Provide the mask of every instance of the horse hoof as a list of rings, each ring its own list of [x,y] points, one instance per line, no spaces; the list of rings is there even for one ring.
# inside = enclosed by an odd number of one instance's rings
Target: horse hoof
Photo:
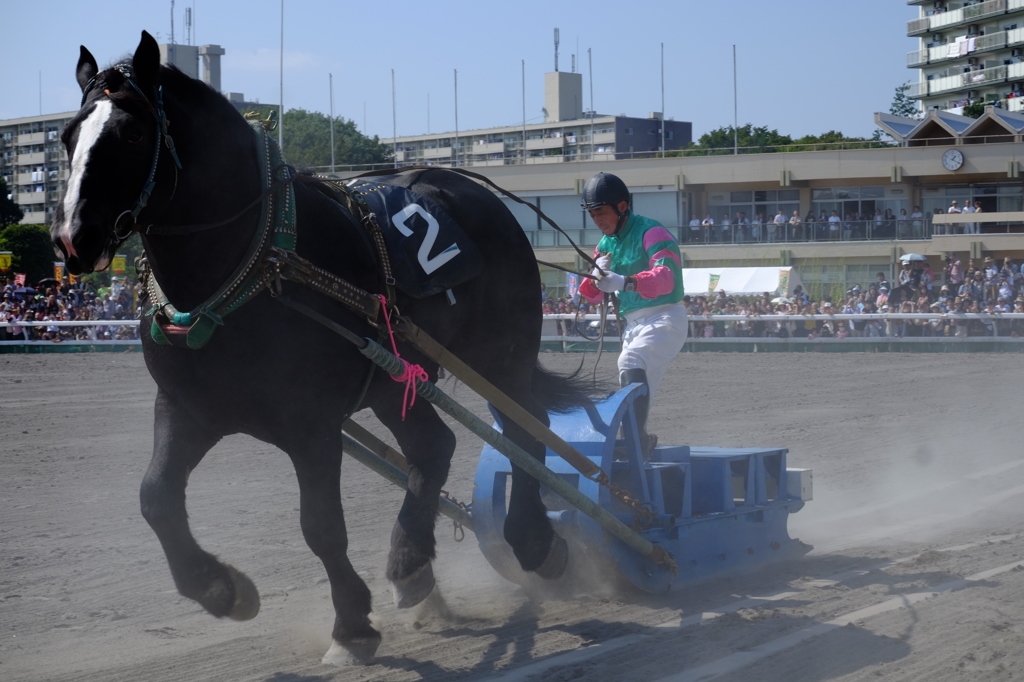
[[[260,600],[258,592],[253,582],[243,573],[228,564],[226,567],[230,575],[234,588],[235,599],[230,611],[227,615],[232,619],[241,621],[253,619],[258,613],[260,606]]]
[[[367,665],[373,661],[376,651],[382,641],[379,635],[375,637],[354,638],[343,644],[333,640],[331,646],[322,659],[323,664],[338,667],[345,667],[359,665]]]
[[[535,571],[538,576],[547,580],[553,580],[562,576],[566,569],[568,561],[568,546],[566,541],[555,533],[551,548],[547,557],[544,561]]]
[[[432,570],[432,564],[428,562],[409,576],[392,582],[394,604],[401,609],[411,608],[422,602],[430,594],[434,587],[435,581]]]

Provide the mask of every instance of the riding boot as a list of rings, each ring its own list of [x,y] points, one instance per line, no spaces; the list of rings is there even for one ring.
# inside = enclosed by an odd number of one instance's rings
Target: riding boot
[[[644,460],[649,461],[651,453],[657,445],[657,436],[647,434],[647,423],[651,398],[649,385],[647,379],[646,371],[642,369],[628,369],[620,371],[620,387],[625,387],[633,383],[642,383],[647,389],[646,393],[634,399],[633,406],[639,439]]]

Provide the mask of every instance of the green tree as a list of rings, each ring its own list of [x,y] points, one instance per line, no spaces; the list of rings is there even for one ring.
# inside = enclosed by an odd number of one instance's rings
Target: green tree
[[[820,135],[806,135],[794,141],[795,146],[785,151],[797,151],[809,149],[808,145],[816,145],[810,149],[820,151],[825,150],[858,149],[873,148],[887,145],[875,138],[868,138],[848,137],[839,131],[831,130]]]
[[[911,83],[908,81],[903,84],[896,87],[893,99],[890,108],[889,113],[896,116],[907,117],[914,117],[918,112],[918,104],[906,94],[911,88]]]
[[[706,150],[720,154],[732,153],[734,145],[734,139],[741,152],[770,152],[779,151],[778,147],[792,144],[793,140],[789,136],[783,135],[773,129],[769,130],[766,126],[756,127],[748,123],[735,130],[731,125],[712,130],[702,135],[691,149]],[[734,129],[737,134],[734,138]]]
[[[26,274],[26,282],[30,285],[44,278],[53,276],[53,262],[56,260],[51,242],[48,228],[44,225],[14,224],[0,230],[0,250],[12,251],[12,272]]]
[[[0,178],[0,231],[10,225],[18,223],[22,220],[24,213],[19,207],[8,195],[8,190],[6,182],[3,178]]]
[[[984,114],[986,103],[984,100],[977,100],[963,107],[962,112],[963,116],[976,119]]]
[[[331,118],[325,114],[298,109],[291,109],[284,115],[283,128],[284,155],[288,162],[297,166],[329,166],[331,162]],[[392,150],[386,145],[382,144],[377,136],[368,137],[359,132],[354,121],[336,117],[334,122],[335,162],[336,166],[354,166],[385,163],[392,159]],[[265,117],[273,107],[261,107],[257,110]]]

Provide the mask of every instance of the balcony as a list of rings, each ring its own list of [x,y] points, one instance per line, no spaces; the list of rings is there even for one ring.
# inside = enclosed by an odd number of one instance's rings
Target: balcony
[[[907,32],[908,36],[913,36],[922,34],[928,32],[930,28],[930,23],[931,17],[926,16],[908,22],[908,28]]]
[[[908,22],[908,35],[919,35],[928,31],[937,32],[960,24],[977,22],[985,19],[1024,7],[1024,0],[987,0],[987,1],[971,5],[958,9],[922,17]]]
[[[1004,81],[1007,77],[1007,66],[998,66],[934,79],[928,82],[929,86],[928,93],[932,95],[956,90],[980,87],[992,82]]]
[[[443,159],[441,158],[447,159],[452,157],[452,148],[450,147],[427,148],[422,150],[422,158],[426,160]]]
[[[463,150],[466,153],[474,155],[498,153],[505,154],[505,142],[491,142],[489,143],[479,143],[469,146]]]
[[[910,52],[907,55],[907,64],[908,68],[920,66],[929,63],[930,51],[929,49],[923,49]]]
[[[975,21],[999,14],[1004,14],[1007,10],[1007,0],[987,0],[987,1],[972,5],[962,8],[964,21]]]
[[[1024,98],[1020,97],[1014,97],[1006,100],[1006,106],[1008,111],[1018,113],[1024,111]]]
[[[17,145],[30,145],[43,144],[45,135],[43,132],[22,134],[17,137]]]
[[[41,205],[45,203],[45,192],[23,192],[15,195],[15,202],[22,207],[37,205],[35,204]],[[33,210],[25,208],[26,211]],[[33,209],[37,211],[42,209]]]
[[[912,82],[907,92],[907,96],[913,98],[918,98],[923,97],[929,94],[929,82]]]
[[[17,158],[17,165],[35,165],[44,163],[45,159],[45,152],[34,152],[32,153],[27,153],[19,154]]]
[[[526,148],[529,150],[548,149],[561,148],[563,145],[564,138],[560,137],[545,137],[547,138],[535,139],[528,139],[526,142]]]

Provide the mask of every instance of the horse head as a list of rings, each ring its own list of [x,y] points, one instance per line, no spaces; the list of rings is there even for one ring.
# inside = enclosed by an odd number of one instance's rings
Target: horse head
[[[118,233],[118,217],[129,213],[147,185],[154,161],[155,139],[159,134],[154,122],[159,84],[160,58],[158,46],[152,36],[145,31],[132,60],[102,71],[86,47],[82,46],[76,72],[83,95],[81,109],[62,131],[61,138],[68,154],[70,169],[67,187],[57,209],[50,231],[56,254],[65,260],[68,270],[74,274],[105,269],[118,245],[131,233],[127,228]],[[121,225],[134,223],[121,219]]]

